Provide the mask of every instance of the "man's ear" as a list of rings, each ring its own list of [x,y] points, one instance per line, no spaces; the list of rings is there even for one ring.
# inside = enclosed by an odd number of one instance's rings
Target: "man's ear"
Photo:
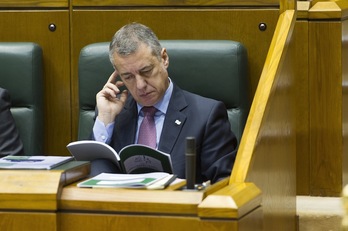
[[[162,60],[165,67],[167,68],[169,65],[169,57],[167,53],[166,48],[162,48],[161,55]]]

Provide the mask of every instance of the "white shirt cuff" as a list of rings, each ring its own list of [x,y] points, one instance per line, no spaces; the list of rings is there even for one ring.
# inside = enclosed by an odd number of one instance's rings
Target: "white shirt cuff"
[[[97,117],[93,127],[93,131],[94,139],[97,141],[103,142],[109,144],[110,142],[114,126],[114,122],[110,123],[106,126],[105,127],[104,123],[99,120],[98,117]]]

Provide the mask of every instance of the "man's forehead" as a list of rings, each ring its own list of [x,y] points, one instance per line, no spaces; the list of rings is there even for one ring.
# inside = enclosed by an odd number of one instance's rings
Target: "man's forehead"
[[[119,73],[125,72],[129,72],[132,68],[132,71],[145,69],[143,68],[154,66],[156,62],[156,59],[158,62],[158,60],[157,56],[153,54],[152,50],[147,46],[140,46],[138,50],[135,52],[131,54],[127,55],[119,55],[121,54],[114,53],[114,63],[116,67],[117,71],[121,72]]]
[[[152,67],[155,66],[155,59],[138,59],[140,60],[136,60],[133,62],[123,62],[117,63],[116,61],[115,65],[118,72],[122,75],[133,73],[137,73]]]

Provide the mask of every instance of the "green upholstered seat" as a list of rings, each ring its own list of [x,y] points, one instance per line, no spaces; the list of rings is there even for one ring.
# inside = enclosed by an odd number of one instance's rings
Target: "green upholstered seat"
[[[239,42],[223,40],[160,40],[162,46],[167,48],[170,62],[168,70],[171,78],[180,88],[211,98],[225,102],[232,130],[240,141],[249,111],[250,104],[249,91],[249,84],[247,72],[247,52],[244,46]],[[96,93],[101,89],[113,71],[108,55],[109,42],[90,44],[82,49],[79,58],[79,105],[80,110],[78,139],[87,139],[90,135],[92,130],[94,113],[96,103],[95,98]]]
[[[10,93],[12,102],[11,111],[15,120],[22,141],[24,146],[24,151],[26,155],[34,155],[43,154],[43,76],[42,49],[38,44],[27,42],[0,42],[0,87],[7,89]]]

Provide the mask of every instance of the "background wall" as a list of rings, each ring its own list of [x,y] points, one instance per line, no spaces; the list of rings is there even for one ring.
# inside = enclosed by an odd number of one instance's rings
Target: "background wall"
[[[66,154],[66,144],[71,140],[72,134],[71,102],[70,51],[70,35],[69,10],[67,7],[67,2],[62,2],[61,4],[55,3],[58,8],[54,7],[44,7],[41,9],[10,9],[0,5],[0,41],[5,42],[25,41],[36,42],[43,48],[44,75],[44,105],[45,109],[44,114],[45,121],[44,126],[44,146],[45,154],[56,155]],[[49,30],[49,26],[52,22],[56,25],[56,30],[53,32]],[[27,87],[23,85],[23,88]]]

